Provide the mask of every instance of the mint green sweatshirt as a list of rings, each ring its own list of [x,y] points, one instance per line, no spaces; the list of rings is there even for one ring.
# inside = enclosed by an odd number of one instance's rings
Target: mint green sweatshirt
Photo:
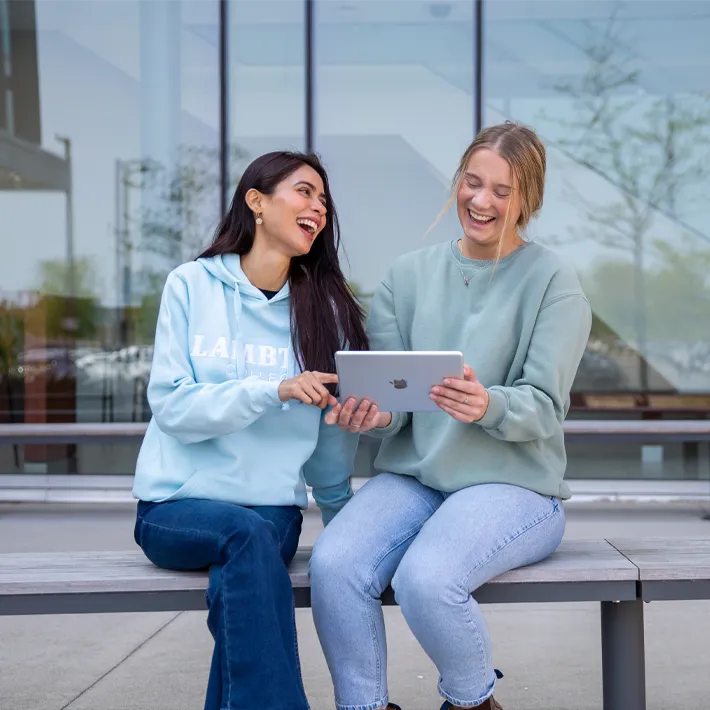
[[[563,479],[566,468],[563,422],[569,407],[569,393],[591,329],[591,311],[574,270],[548,249],[535,243],[527,243],[497,263],[464,259],[454,241],[413,252],[397,259],[374,295],[368,320],[368,331],[372,350],[459,350],[489,393],[489,405],[481,421],[464,425],[445,413],[394,413],[390,426],[367,433],[384,439],[375,463],[376,470],[414,476],[427,486],[449,493],[479,483],[507,483],[566,500],[571,494]]]

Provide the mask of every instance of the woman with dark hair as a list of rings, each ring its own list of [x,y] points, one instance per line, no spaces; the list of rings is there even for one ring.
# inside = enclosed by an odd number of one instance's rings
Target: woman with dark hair
[[[347,285],[338,262],[338,223],[324,168],[315,156],[277,151],[257,158],[246,170],[211,246],[194,261],[177,267],[167,278],[158,318],[148,400],[153,414],[138,458],[134,489],[138,503],[135,540],[155,565],[176,570],[209,569],[208,626],[215,640],[205,710],[242,709],[302,710],[308,707],[300,674],[291,586],[287,566],[296,553],[309,484],[326,526],[352,495],[349,480],[358,436],[324,424],[324,414],[337,402],[329,388],[337,382],[333,356],[340,348],[367,349],[362,310]]]

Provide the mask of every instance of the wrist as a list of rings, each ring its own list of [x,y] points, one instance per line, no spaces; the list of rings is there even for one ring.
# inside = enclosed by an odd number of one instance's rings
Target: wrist
[[[282,380],[279,384],[277,390],[277,395],[279,399],[282,403],[286,402],[290,397],[288,390],[288,385],[286,385],[286,380]]]
[[[482,420],[485,415],[489,407],[490,400],[490,396],[487,389],[483,389],[483,395],[484,403],[479,415],[473,422],[478,422]]]
[[[389,412],[379,412],[378,417],[377,428],[386,428],[391,424],[392,420],[392,414]]]

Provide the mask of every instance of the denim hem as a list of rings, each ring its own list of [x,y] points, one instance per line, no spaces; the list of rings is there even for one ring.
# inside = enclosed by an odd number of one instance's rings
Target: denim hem
[[[387,708],[388,704],[388,698],[386,695],[385,698],[381,701],[365,705],[346,705],[340,704],[336,702],[336,706],[337,710],[377,710],[380,708]]]
[[[495,679],[489,691],[481,697],[476,700],[463,700],[451,695],[442,689],[441,682],[440,680],[438,684],[438,690],[441,696],[450,703],[455,706],[462,707],[476,707],[481,705],[490,698],[491,698],[494,692],[496,683]]]

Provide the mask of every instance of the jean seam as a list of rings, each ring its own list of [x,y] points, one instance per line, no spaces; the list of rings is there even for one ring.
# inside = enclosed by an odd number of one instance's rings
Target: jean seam
[[[296,625],[295,608],[295,601],[292,608],[293,619],[294,639],[294,649],[297,665],[299,685],[304,698],[306,697],[305,688],[303,684],[302,674],[300,660],[300,656],[298,644],[298,637]]]
[[[290,521],[286,530],[282,541],[280,541],[282,545],[288,538],[291,532],[295,526],[300,516],[296,515]],[[301,522],[302,524],[302,519]]]
[[[158,529],[175,533],[176,532],[188,533],[193,534],[199,537],[209,538],[214,536],[221,541],[223,537],[222,535],[204,531],[204,530],[195,529],[187,527],[171,526],[161,525],[161,524],[146,520],[142,517],[141,523]]]
[[[494,687],[491,692],[478,700],[474,701],[468,700],[469,699],[464,700],[453,696],[448,693],[442,688],[440,682],[437,687],[440,693],[448,702],[455,706],[470,707],[477,707],[484,703],[487,700],[492,697],[495,686],[495,680],[494,683]]]
[[[383,700],[372,703],[365,705],[344,705],[336,702],[336,706],[337,710],[378,710],[378,708],[387,707],[388,703],[388,699],[386,695]]]
[[[299,685],[304,698],[306,695],[305,688],[303,684],[302,672],[300,660],[300,656],[298,642],[298,636],[296,622],[295,596],[292,606],[293,636],[294,650],[296,659]],[[301,516],[297,515],[293,516],[289,522],[284,534],[283,540],[281,542],[281,546],[286,542],[300,517],[302,522],[302,513]]]
[[[430,510],[430,515],[423,521],[421,525],[413,527],[409,532],[396,539],[394,543],[386,548],[374,561],[369,571],[368,581],[363,591],[367,601],[366,605],[367,615],[371,636],[375,650],[377,682],[377,696],[381,695],[383,690],[381,686],[381,673],[380,654],[376,644],[378,640],[371,605],[373,598],[370,592],[373,588],[375,572],[377,568],[386,557],[412,537],[416,536],[421,530],[424,524],[436,511],[426,499],[415,492],[418,499],[425,503]],[[385,705],[389,695],[385,694]],[[376,704],[374,708],[380,707]]]
[[[561,510],[557,504],[553,501],[553,506],[551,511],[535,519],[523,527],[516,530],[513,534],[506,538],[476,565],[472,568],[464,581],[464,587],[468,588],[470,579],[480,568],[489,562],[512,543],[519,539],[522,535],[559,514]]]
[[[536,518],[526,526],[517,530],[513,535],[506,539],[496,548],[471,569],[462,586],[465,590],[469,590],[471,577],[482,567],[488,563],[510,545],[521,537],[522,535],[545,522],[552,519],[562,511],[557,503],[553,500],[553,507],[550,512],[540,517]],[[476,641],[483,656],[483,641],[478,627],[473,618],[471,611],[471,592],[469,592],[465,605],[464,603],[469,623],[474,629],[476,636]],[[444,691],[439,682],[439,690],[442,695],[453,704],[458,705],[468,705],[473,701],[454,698]],[[485,701],[490,695],[483,698],[481,702]],[[493,687],[494,689],[496,684],[494,679]]]

